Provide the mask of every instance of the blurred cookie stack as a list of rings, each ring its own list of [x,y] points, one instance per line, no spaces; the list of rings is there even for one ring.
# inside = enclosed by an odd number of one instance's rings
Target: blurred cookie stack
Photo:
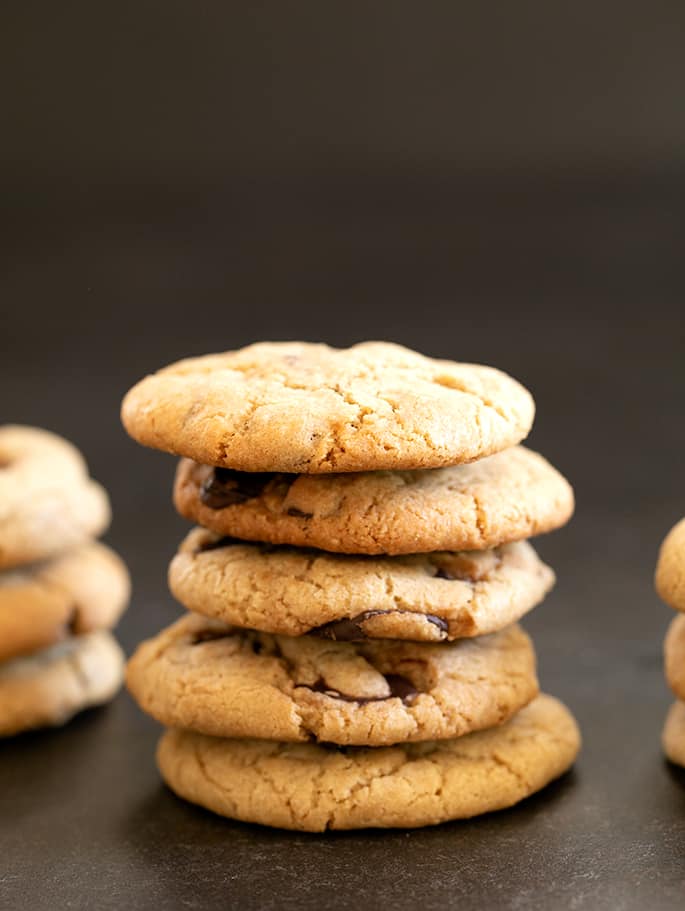
[[[114,552],[94,539],[109,526],[110,510],[107,495],[102,487],[89,478],[83,457],[68,441],[37,428],[11,425],[0,427],[0,737],[39,727],[62,724],[79,711],[110,700],[123,683],[124,655],[109,630],[116,624],[129,599],[129,577],[125,566]]]
[[[231,818],[300,830],[427,825],[510,806],[563,773],[575,759],[581,739],[569,711],[552,697],[538,694],[533,646],[516,621],[545,597],[555,579],[525,538],[560,527],[573,513],[571,486],[541,457],[517,444],[528,434],[534,417],[533,400],[518,383],[495,369],[429,359],[393,344],[367,343],[345,350],[300,343],[265,344],[181,362],[141,381],[125,398],[121,415],[128,432],[141,443],[182,456],[173,498],[180,514],[200,525],[187,536],[170,567],[170,589],[190,613],[139,648],[129,664],[128,685],[141,707],[169,728],[159,744],[158,761],[163,777],[177,794]]]
[[[660,550],[655,579],[658,594],[668,606],[679,612],[670,624],[664,644],[665,673],[667,681],[676,698],[667,715],[662,738],[664,751],[670,761],[685,767],[685,519],[682,519],[667,535]]]

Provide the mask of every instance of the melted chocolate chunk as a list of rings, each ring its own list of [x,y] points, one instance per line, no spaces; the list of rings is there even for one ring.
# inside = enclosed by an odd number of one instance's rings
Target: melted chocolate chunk
[[[313,514],[301,510],[295,507],[290,507],[287,511],[288,516],[303,518],[307,519],[312,518]]]
[[[213,468],[201,486],[200,497],[202,503],[212,509],[221,509],[233,505],[239,504],[259,496],[267,485],[277,476],[273,473],[259,472],[244,472],[223,468]]]
[[[227,536],[214,540],[209,540],[205,541],[196,549],[195,553],[199,553],[218,549],[236,544],[244,543],[236,539]]]
[[[358,697],[343,693],[330,687],[323,678],[319,678],[313,685],[297,684],[313,691],[321,693],[333,698],[348,702],[353,702],[361,705],[373,702],[380,702],[392,698],[400,698],[404,704],[411,704],[420,693],[407,678],[394,674],[387,674],[385,678],[390,690],[390,696],[374,697]]]
[[[193,637],[190,645],[197,645],[206,642],[229,638],[233,634],[224,632],[207,629],[198,632]]]
[[[435,578],[443,579],[453,581],[459,578],[448,571],[442,567],[440,567],[435,574],[434,577]]]
[[[407,611],[394,611],[370,610],[352,617],[330,622],[310,630],[309,634],[338,641],[350,641],[363,640],[369,638],[364,631],[362,624],[369,618],[385,614],[398,613],[415,613]],[[429,622],[439,628],[441,632],[448,633],[448,622],[434,615],[424,614],[422,616]]]
[[[66,623],[66,628],[69,635],[75,635],[78,633],[79,623],[79,608],[75,604],[72,608]]]

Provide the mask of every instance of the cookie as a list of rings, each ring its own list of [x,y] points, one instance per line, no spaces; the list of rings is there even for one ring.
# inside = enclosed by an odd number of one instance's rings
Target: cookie
[[[40,727],[61,725],[81,710],[109,701],[119,689],[123,680],[124,658],[122,651],[109,632],[98,631],[82,636],[72,638],[28,657],[23,657],[0,663],[0,736],[5,736]]]
[[[334,552],[398,555],[435,551],[482,550],[550,531],[566,523],[574,509],[573,490],[565,479],[540,455],[524,447],[515,447],[471,464],[424,471],[389,471],[331,475],[248,474],[209,467],[185,459],[180,462],[175,481],[174,502],[181,515],[221,535],[247,540],[316,548]]]
[[[127,685],[143,710],[167,726],[188,728],[214,736],[263,738],[291,742],[316,740],[330,743],[377,746],[403,741],[417,741],[457,737],[474,730],[500,724],[535,697],[538,691],[533,646],[525,633],[517,625],[486,637],[436,645],[388,640],[358,644],[327,641],[313,637],[291,638],[241,629],[190,613],[138,648],[127,669]]]
[[[558,700],[542,694],[503,726],[450,740],[376,748],[340,748],[311,744],[281,744],[268,741],[221,739],[175,728],[164,733],[156,756],[163,779],[176,794],[213,812],[238,820],[289,829],[315,831],[377,827],[418,827],[466,818],[512,806],[539,790],[569,769],[580,749],[580,735],[573,716]]]
[[[443,739],[502,722],[534,697],[537,691],[534,654],[528,637],[517,627],[489,636],[439,646],[388,641],[359,644],[330,642],[314,638],[295,639],[242,630],[195,615],[188,615],[140,647],[129,664],[127,684],[143,709],[166,725],[192,728],[214,736],[266,738],[287,741],[319,740],[344,744],[381,745],[403,740]]]
[[[685,701],[685,615],[679,615],[670,624],[664,643],[665,673],[669,685],[678,698]]]
[[[660,550],[655,579],[656,587],[658,594],[665,603],[674,609],[685,612],[685,518],[673,527],[663,542]]]
[[[672,704],[667,715],[662,736],[663,749],[667,757],[671,762],[685,767],[685,702],[677,701]]]
[[[86,466],[78,451],[66,440],[41,429],[12,425],[0,426],[0,570],[44,559],[79,545],[104,531],[110,520],[108,497],[102,487],[88,478]]]
[[[330,473],[390,469],[432,468],[475,460],[520,442],[529,432],[535,415],[532,397],[520,384],[494,368],[431,359],[392,343],[368,342],[343,350],[317,344],[291,342],[254,344],[240,350],[180,361],[137,383],[124,399],[121,418],[129,434],[142,444],[187,457],[201,463],[254,472]]]
[[[168,569],[171,592],[187,608],[231,624],[294,637],[310,633],[332,639],[348,641],[381,638],[436,642],[488,634],[514,622],[543,599],[554,583],[554,572],[540,560],[528,542],[509,543],[493,550],[455,553],[444,552],[384,558],[336,554],[274,545],[259,545],[221,537],[197,527],[186,538]]]
[[[44,649],[68,637],[114,626],[126,606],[130,591],[129,577],[125,566],[118,556],[103,544],[91,542],[45,562],[0,573],[0,661]]]

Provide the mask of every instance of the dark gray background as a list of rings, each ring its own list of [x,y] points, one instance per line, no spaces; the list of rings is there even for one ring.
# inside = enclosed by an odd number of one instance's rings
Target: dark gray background
[[[112,497],[115,520],[107,539],[127,558],[135,584],[134,600],[119,632],[127,650],[177,614],[165,587],[166,565],[186,527],[169,503],[173,459],[135,446],[120,429],[117,406],[125,390],[144,373],[183,355],[235,347],[259,338],[304,338],[344,345],[365,338],[390,338],[435,355],[496,364],[528,384],[538,401],[538,420],[530,441],[560,467],[576,486],[579,508],[570,527],[537,542],[560,576],[557,590],[526,623],[537,644],[543,685],[569,702],[582,724],[586,747],[574,773],[519,808],[487,818],[418,832],[298,836],[225,822],[177,801],[160,786],[151,758],[157,731],[124,694],[110,708],[83,716],[65,729],[19,738],[0,747],[0,907],[404,908],[681,909],[685,884],[685,775],[662,762],[658,737],[669,698],[662,676],[660,647],[670,615],[653,594],[652,575],[659,540],[685,509],[685,367],[683,6],[675,3],[463,5],[455,4],[143,3],[5,3],[0,41],[3,140],[0,144],[3,236],[0,281],[0,419],[48,426],[79,444]]]

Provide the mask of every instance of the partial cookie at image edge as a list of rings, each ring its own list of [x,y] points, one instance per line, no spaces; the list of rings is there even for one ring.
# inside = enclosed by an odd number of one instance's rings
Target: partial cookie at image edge
[[[665,755],[673,763],[685,767],[685,702],[678,700],[672,704],[667,714],[662,735],[662,743]]]
[[[655,584],[657,592],[662,600],[673,609],[685,612],[685,517],[675,525],[666,536],[660,548],[655,577]]]
[[[73,638],[36,654],[0,663],[0,738],[42,727],[58,726],[65,723],[80,711],[109,701],[121,687],[124,674],[124,655],[113,636],[104,630]]]

